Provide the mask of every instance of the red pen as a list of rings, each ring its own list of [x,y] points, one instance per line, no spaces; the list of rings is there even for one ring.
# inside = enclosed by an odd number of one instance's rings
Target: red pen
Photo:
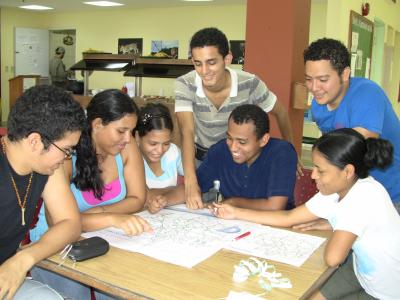
[[[251,232],[249,231],[246,232],[240,235],[235,238],[236,241],[245,237],[251,234]]]

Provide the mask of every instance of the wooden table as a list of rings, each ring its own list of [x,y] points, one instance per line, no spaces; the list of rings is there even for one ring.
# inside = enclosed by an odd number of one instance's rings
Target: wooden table
[[[243,259],[248,259],[248,256],[226,250],[222,250],[196,266],[190,269],[167,263],[139,254],[112,247],[106,255],[75,264],[74,269],[72,262],[68,261],[58,267],[60,261],[58,255],[52,257],[39,263],[38,266],[55,272],[125,299],[158,299],[162,300],[199,299],[218,299],[225,298],[231,289],[238,292],[245,291],[255,294],[263,293],[257,282],[257,278],[249,278],[245,283],[236,283],[232,281],[233,266]],[[314,290],[321,286],[334,270],[326,266],[323,260],[323,252],[325,248],[326,242],[300,267],[296,267],[272,261],[268,261],[276,266],[278,271],[291,280],[294,288],[288,289],[281,289],[275,288],[264,297],[268,299],[307,299]],[[329,237],[330,233],[326,232],[308,232],[320,236]]]

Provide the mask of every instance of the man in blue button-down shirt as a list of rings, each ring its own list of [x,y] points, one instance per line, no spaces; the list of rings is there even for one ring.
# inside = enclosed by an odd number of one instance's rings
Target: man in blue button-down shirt
[[[296,176],[297,155],[293,146],[286,141],[269,137],[269,121],[267,113],[255,105],[243,105],[234,109],[229,117],[227,137],[210,147],[206,158],[196,172],[200,187],[203,193],[212,188],[214,180],[220,180],[220,191],[226,202],[238,207],[263,210],[277,210],[293,208],[293,193]]]

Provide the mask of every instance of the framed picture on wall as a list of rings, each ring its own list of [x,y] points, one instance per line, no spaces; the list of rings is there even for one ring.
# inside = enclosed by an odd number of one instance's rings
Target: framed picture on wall
[[[245,57],[245,41],[243,40],[231,40],[230,43],[230,47],[233,57],[232,64],[239,64],[244,65]]]
[[[151,55],[157,57],[163,58],[178,59],[179,47],[179,41],[177,40],[153,40],[151,43]]]
[[[351,55],[351,77],[361,77],[370,78],[370,74],[372,54],[373,39],[374,29],[374,23],[366,18],[355,12],[351,10],[350,14],[349,31],[349,35],[348,48]]]
[[[143,48],[143,38],[122,38],[118,39],[118,54],[132,54],[140,56],[142,56]]]

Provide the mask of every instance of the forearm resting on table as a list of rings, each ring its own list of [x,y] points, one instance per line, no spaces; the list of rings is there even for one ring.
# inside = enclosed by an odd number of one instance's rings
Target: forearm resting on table
[[[66,245],[79,239],[81,232],[81,219],[76,220],[63,220],[55,224],[50,226],[48,231],[35,243],[30,244],[31,246],[24,248],[21,252],[26,252],[35,257],[35,263],[54,254],[56,252],[62,249]]]
[[[290,227],[294,225],[309,222],[319,218],[314,215],[303,205],[291,210],[267,211],[257,211],[248,209],[238,208],[235,209],[235,218],[254,222],[266,225],[284,227]]]
[[[178,204],[185,203],[185,186],[183,185],[177,185],[179,186],[174,186],[166,188],[160,189],[150,189],[148,192],[147,200],[150,201],[155,197],[159,195],[161,195],[166,198],[165,199],[167,203],[166,206],[169,206]]]
[[[109,227],[113,226],[113,215],[115,215],[115,213],[102,212],[103,213],[82,213],[82,231],[84,232],[88,232],[98,230]]]
[[[143,209],[145,201],[138,198],[139,197],[132,196],[128,196],[123,200],[109,205],[97,206],[89,209],[84,212],[84,214],[101,213],[107,212],[110,213],[116,213],[131,214],[139,211]]]
[[[232,205],[236,207],[243,208],[258,210],[282,210],[286,208],[288,197],[277,197],[263,198],[253,199],[238,197],[232,197],[225,200],[224,202]]]

